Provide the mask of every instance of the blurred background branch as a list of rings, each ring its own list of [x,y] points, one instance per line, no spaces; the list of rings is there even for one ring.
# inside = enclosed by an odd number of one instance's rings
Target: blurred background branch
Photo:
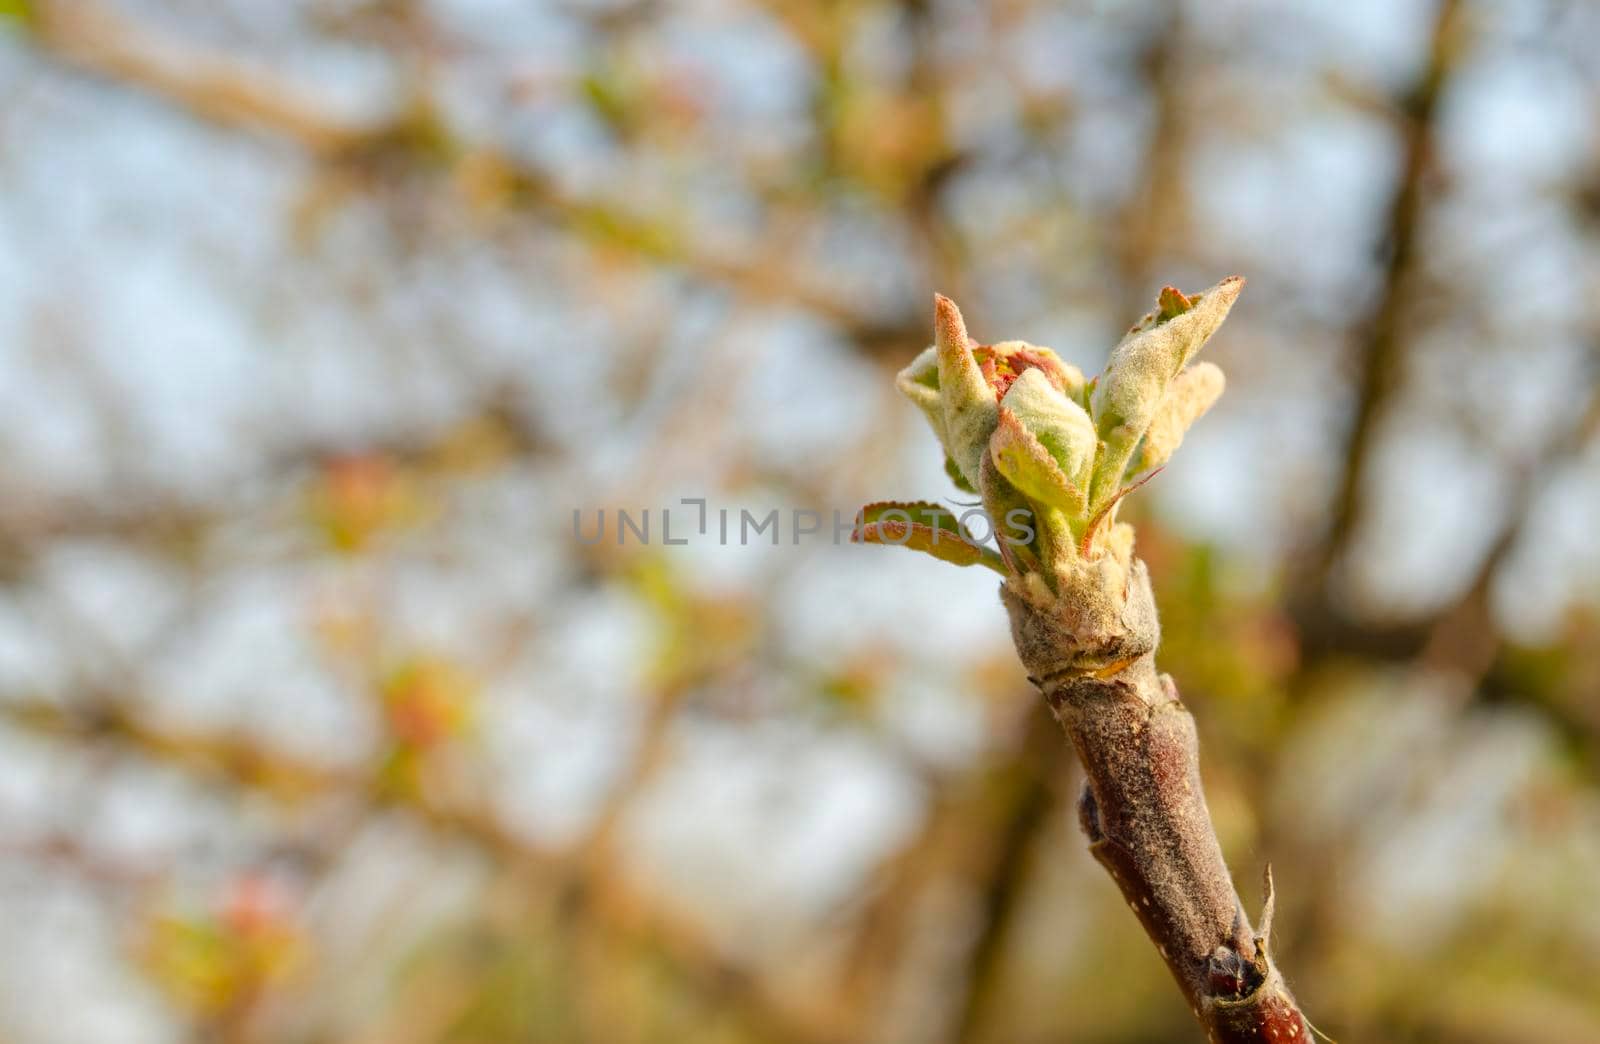
[[[20,1041],[1133,1041],[1187,1039],[1190,1021],[1070,822],[1076,770],[1014,663],[989,581],[834,543],[828,512],[951,486],[887,379],[927,343],[931,291],[959,295],[975,336],[1047,343],[1090,372],[1164,283],[1197,288],[1237,270],[1252,288],[1215,346],[1229,392],[1135,511],[1163,613],[1162,659],[1200,723],[1212,811],[1248,905],[1268,859],[1283,891],[1273,940],[1306,1008],[1341,1042],[1600,1040],[1600,923],[1585,915],[1600,866],[1600,677],[1595,249],[1600,178],[1600,14],[1579,2],[1228,5],[1011,1],[976,8],[918,0],[585,4],[441,0],[28,0],[0,5],[0,965],[0,1037]],[[617,511],[651,512],[651,540],[630,536]],[[740,511],[781,524],[740,543]],[[796,534],[795,509],[819,512],[819,535]]]

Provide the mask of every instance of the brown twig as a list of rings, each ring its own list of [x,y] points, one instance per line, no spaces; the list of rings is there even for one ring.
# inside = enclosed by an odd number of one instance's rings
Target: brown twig
[[[1112,299],[1122,302],[1121,310],[1135,315],[1143,305],[1148,268],[1167,246],[1178,241],[1188,222],[1189,198],[1182,173],[1189,140],[1185,85],[1181,58],[1184,21],[1178,13],[1161,20],[1145,41],[1140,68],[1152,98],[1156,116],[1135,187],[1117,213],[1114,225],[1120,230],[1112,242],[1119,285]],[[1020,913],[1030,853],[1049,824],[1055,801],[1048,781],[1035,765],[1026,768],[1028,784],[993,828],[1003,840],[1005,856],[995,860],[981,891],[984,900],[976,939],[969,955],[965,994],[951,1037],[962,1042],[979,1039],[1005,944]],[[1036,754],[1035,745],[1042,731],[1055,732],[1050,722],[1041,715],[1029,717],[1027,738],[1017,758],[1026,765]],[[1099,520],[1085,529],[1081,547],[1085,550]],[[1109,514],[1115,499],[1102,510]],[[1010,550],[1002,541],[1002,553]]]
[[[1080,633],[1067,613],[1046,612],[1003,588],[1017,651],[1075,747],[1089,777],[1080,804],[1080,821],[1096,858],[1112,876],[1171,971],[1211,1042],[1236,1044],[1307,1040],[1311,1031],[1271,959],[1265,935],[1253,931],[1228,874],[1201,789],[1196,728],[1170,677],[1157,673],[1154,658],[1159,632],[1146,569],[1135,559],[1119,626],[1089,637]]]

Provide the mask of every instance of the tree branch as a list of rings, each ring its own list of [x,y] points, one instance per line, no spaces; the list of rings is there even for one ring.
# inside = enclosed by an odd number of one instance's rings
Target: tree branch
[[[1086,642],[1065,617],[1045,612],[1003,588],[1018,653],[1078,753],[1089,778],[1080,801],[1080,822],[1096,858],[1113,878],[1176,979],[1209,1040],[1222,1044],[1309,1040],[1310,1029],[1270,957],[1267,934],[1254,931],[1230,879],[1202,792],[1195,726],[1170,677],[1156,673],[1154,654],[1159,634],[1146,568],[1134,559],[1120,626]]]
[[[1057,782],[1050,768],[1050,755],[1059,743],[1048,712],[1036,705],[1037,713],[1028,714],[1022,746],[1006,767],[1004,808],[993,825],[992,849],[980,887],[980,924],[967,958],[965,993],[951,1029],[954,1042],[977,1041],[1002,978],[1004,958],[1025,894],[1034,854],[1061,804]]]
[[[45,700],[5,699],[0,700],[0,720],[34,733],[69,740],[105,742],[190,773],[217,778],[241,787],[289,798],[311,794],[356,794],[376,805],[402,807],[439,834],[460,839],[493,853],[499,863],[533,880],[552,886],[571,879],[575,870],[585,871],[589,913],[607,933],[665,953],[690,990],[710,1004],[728,1007],[763,1039],[798,1044],[833,1044],[850,1038],[826,1011],[791,1000],[772,989],[762,974],[733,959],[691,918],[655,897],[642,894],[613,867],[539,845],[506,827],[492,810],[442,802],[424,793],[402,797],[375,783],[370,773],[311,764],[268,749],[244,737],[185,732],[155,726],[124,707],[98,699],[80,713]]]
[[[1304,600],[1325,601],[1328,576],[1365,515],[1365,489],[1378,427],[1399,384],[1405,339],[1404,324],[1409,280],[1420,237],[1425,177],[1431,161],[1436,112],[1459,50],[1456,37],[1461,13],[1460,0],[1444,0],[1438,9],[1425,69],[1401,103],[1405,136],[1398,181],[1386,223],[1385,262],[1382,289],[1370,313],[1356,327],[1360,343],[1357,361],[1355,413],[1345,438],[1344,461],[1329,514],[1329,524],[1301,583]]]
[[[1146,566],[1133,556],[1134,530],[1114,518],[1117,505],[1160,467],[1222,388],[1222,372],[1209,363],[1188,364],[1225,319],[1244,286],[1243,278],[1231,276],[1193,295],[1166,286],[1154,310],[1131,328],[1092,384],[1047,348],[1010,340],[989,346],[973,340],[954,301],[934,295],[935,344],[899,374],[896,386],[926,414],[946,458],[980,494],[989,520],[1006,519],[1006,578],[1001,588],[1018,656],[1077,750],[1089,778],[1080,814],[1094,854],[1118,883],[1213,1042],[1289,1041],[1311,1032],[1270,959],[1267,934],[1254,932],[1232,886],[1201,790],[1195,727],[1172,682],[1154,668],[1160,630]],[[1019,511],[1031,521],[1024,538],[1016,520]],[[1140,463],[1130,466],[1134,449],[1141,444]]]
[[[503,175],[508,200],[557,224],[563,231],[654,263],[678,266],[706,282],[731,288],[755,301],[802,309],[832,323],[868,353],[918,335],[910,315],[883,319],[846,305],[795,270],[788,249],[792,235],[766,237],[780,249],[752,256],[705,247],[675,221],[642,213],[625,201],[569,193],[541,170],[504,148],[461,144],[435,117],[436,110],[428,100],[373,119],[330,115],[309,91],[268,71],[245,68],[235,59],[150,30],[92,0],[37,0],[36,41],[42,52],[63,64],[166,103],[202,123],[229,130],[253,132],[299,149],[325,164],[366,169],[381,159],[419,169],[438,164],[437,148],[443,136],[448,168],[470,157]]]

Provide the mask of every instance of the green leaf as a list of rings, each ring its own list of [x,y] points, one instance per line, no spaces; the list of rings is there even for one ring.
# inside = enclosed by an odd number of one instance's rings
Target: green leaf
[[[940,395],[938,358],[936,349],[929,346],[911,364],[897,374],[895,383],[897,390],[921,410],[942,446],[949,452],[949,442],[946,431],[943,400]]]
[[[1072,483],[1049,450],[1018,418],[1009,408],[1001,407],[999,423],[989,445],[995,466],[1008,482],[1033,501],[1061,510],[1071,516],[1080,515],[1085,507],[1084,492]]]
[[[970,486],[951,457],[947,453],[944,460],[946,474],[958,489],[965,493],[976,494],[977,490]]]
[[[1038,369],[1028,369],[1017,378],[1001,402],[1002,409],[1008,409],[1024,427],[1041,442],[1065,475],[1074,485],[1085,486],[1098,442],[1098,434],[1087,412],[1058,388],[1044,372]]]
[[[1245,284],[1243,279],[1232,276],[1200,294],[1187,297],[1176,291],[1163,291],[1157,312],[1145,317],[1113,351],[1090,399],[1096,427],[1106,446],[1091,483],[1091,503],[1097,508],[1104,505],[1120,484],[1132,454],[1160,408],[1169,384],[1222,323]],[[1184,301],[1189,307],[1179,312]]]
[[[1185,369],[1171,384],[1155,416],[1148,427],[1129,468],[1129,473],[1135,475],[1164,465],[1180,445],[1187,430],[1212,406],[1225,388],[1225,378],[1221,369],[1209,362],[1200,362]]]
[[[971,541],[955,515],[941,505],[928,502],[880,502],[865,506],[859,514],[857,527],[851,538],[854,542],[884,544],[907,547],[959,566],[981,564],[1003,575],[1008,573],[999,553]]]
[[[977,488],[981,460],[997,421],[997,400],[994,388],[989,384],[972,353],[971,344],[960,311],[952,301],[941,295],[935,295],[935,347],[937,352],[940,393],[943,403],[946,440],[944,445],[970,486]]]
[[[886,513],[897,513],[890,521],[899,520],[904,521],[900,514],[908,515],[913,523],[928,525],[970,542],[970,538],[961,525],[957,516],[942,504],[926,501],[882,501],[865,505],[858,514],[858,524],[870,524],[884,521]]]
[[[1163,292],[1160,309],[1141,324],[1113,350],[1092,398],[1094,416],[1102,436],[1108,436],[1118,426],[1137,426],[1141,435],[1167,386],[1222,323],[1245,284],[1240,277],[1232,277],[1189,299],[1170,288]],[[1179,309],[1176,297],[1188,304],[1187,309],[1169,316],[1169,309]]]
[[[1011,571],[1031,572],[1040,569],[1040,556],[1047,548],[1048,512],[1042,512],[1000,473],[991,453],[984,456],[981,467],[979,494],[996,530],[995,537],[1003,559]]]

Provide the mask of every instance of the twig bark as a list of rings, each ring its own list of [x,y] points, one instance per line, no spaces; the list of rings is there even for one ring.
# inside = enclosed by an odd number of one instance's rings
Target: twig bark
[[[1170,677],[1157,672],[1154,655],[1160,634],[1146,568],[1134,559],[1120,627],[1086,640],[1063,617],[1046,613],[1003,588],[1018,654],[1084,763],[1088,779],[1080,804],[1080,821],[1095,856],[1113,878],[1170,969],[1211,1041],[1223,1043],[1309,1040],[1310,1028],[1273,963],[1268,948],[1267,915],[1260,933],[1253,928],[1232,884],[1206,805],[1200,781],[1196,729]]]

